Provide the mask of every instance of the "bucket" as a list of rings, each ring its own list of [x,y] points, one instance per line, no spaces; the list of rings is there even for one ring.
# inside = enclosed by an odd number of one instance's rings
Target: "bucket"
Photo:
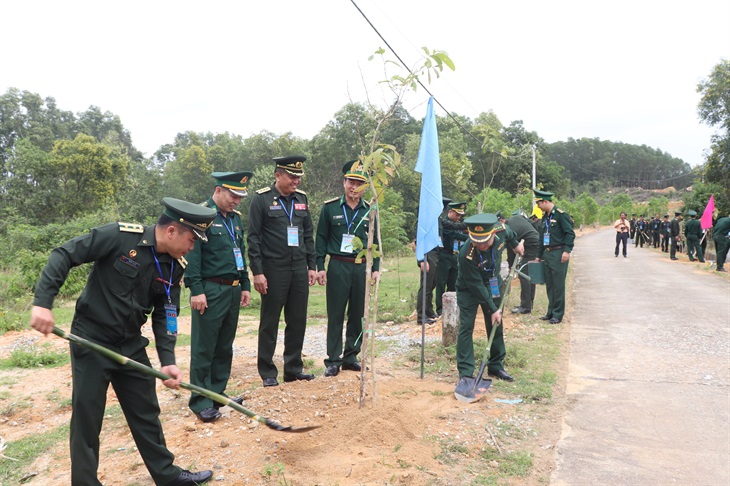
[[[527,273],[531,280],[530,281],[531,284],[544,284],[545,282],[544,262],[540,261],[541,262],[529,262],[527,266]]]

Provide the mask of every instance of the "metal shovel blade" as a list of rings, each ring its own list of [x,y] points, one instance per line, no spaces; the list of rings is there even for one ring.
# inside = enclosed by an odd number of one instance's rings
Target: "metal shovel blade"
[[[480,378],[478,382],[472,377],[462,377],[457,385],[454,393],[457,400],[464,402],[471,403],[481,399],[485,396],[492,383],[491,379]]]

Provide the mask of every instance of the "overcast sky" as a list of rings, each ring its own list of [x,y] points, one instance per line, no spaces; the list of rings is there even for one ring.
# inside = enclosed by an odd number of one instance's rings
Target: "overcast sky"
[[[183,131],[228,132],[246,137],[264,130],[312,138],[346,102],[370,100],[384,107],[391,99],[377,84],[383,78],[382,63],[366,60],[378,47],[386,47],[349,0],[167,1],[29,1],[2,2],[0,92],[13,87],[56,98],[59,108],[79,112],[94,104],[119,116],[139,149],[149,155]],[[418,62],[421,46],[447,51],[457,67],[428,87],[447,110],[472,118],[492,109],[505,126],[516,119],[549,142],[584,137],[650,145],[694,165],[702,162],[713,130],[698,122],[696,86],[722,58],[730,58],[730,0],[720,0],[506,1],[356,0],[357,4],[407,64]],[[407,97],[405,105],[416,119],[425,116],[427,93],[420,91]]]

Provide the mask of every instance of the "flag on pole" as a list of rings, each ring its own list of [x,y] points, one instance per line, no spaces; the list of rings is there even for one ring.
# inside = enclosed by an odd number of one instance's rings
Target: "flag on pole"
[[[702,230],[703,229],[708,229],[712,227],[712,217],[715,210],[714,199],[714,195],[711,195],[706,207],[700,220]]]
[[[436,121],[433,109],[433,97],[429,98],[420,144],[419,152],[415,170],[422,174],[418,217],[416,249],[417,260],[421,261],[425,259],[425,254],[440,244],[440,238],[438,228],[438,219],[443,210],[439,149]]]

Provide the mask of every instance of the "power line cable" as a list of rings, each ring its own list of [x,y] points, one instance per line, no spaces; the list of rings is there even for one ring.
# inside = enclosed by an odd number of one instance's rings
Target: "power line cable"
[[[370,26],[385,44],[388,48],[399,61],[404,68],[409,72],[409,74],[415,77],[416,81],[434,100],[438,105],[456,124],[463,132],[481,145],[484,143],[476,137],[459,122],[441,103],[421,81],[420,78],[416,77],[415,76],[408,66],[378,30],[360,8],[354,0],[350,0],[353,5],[363,17]]]

